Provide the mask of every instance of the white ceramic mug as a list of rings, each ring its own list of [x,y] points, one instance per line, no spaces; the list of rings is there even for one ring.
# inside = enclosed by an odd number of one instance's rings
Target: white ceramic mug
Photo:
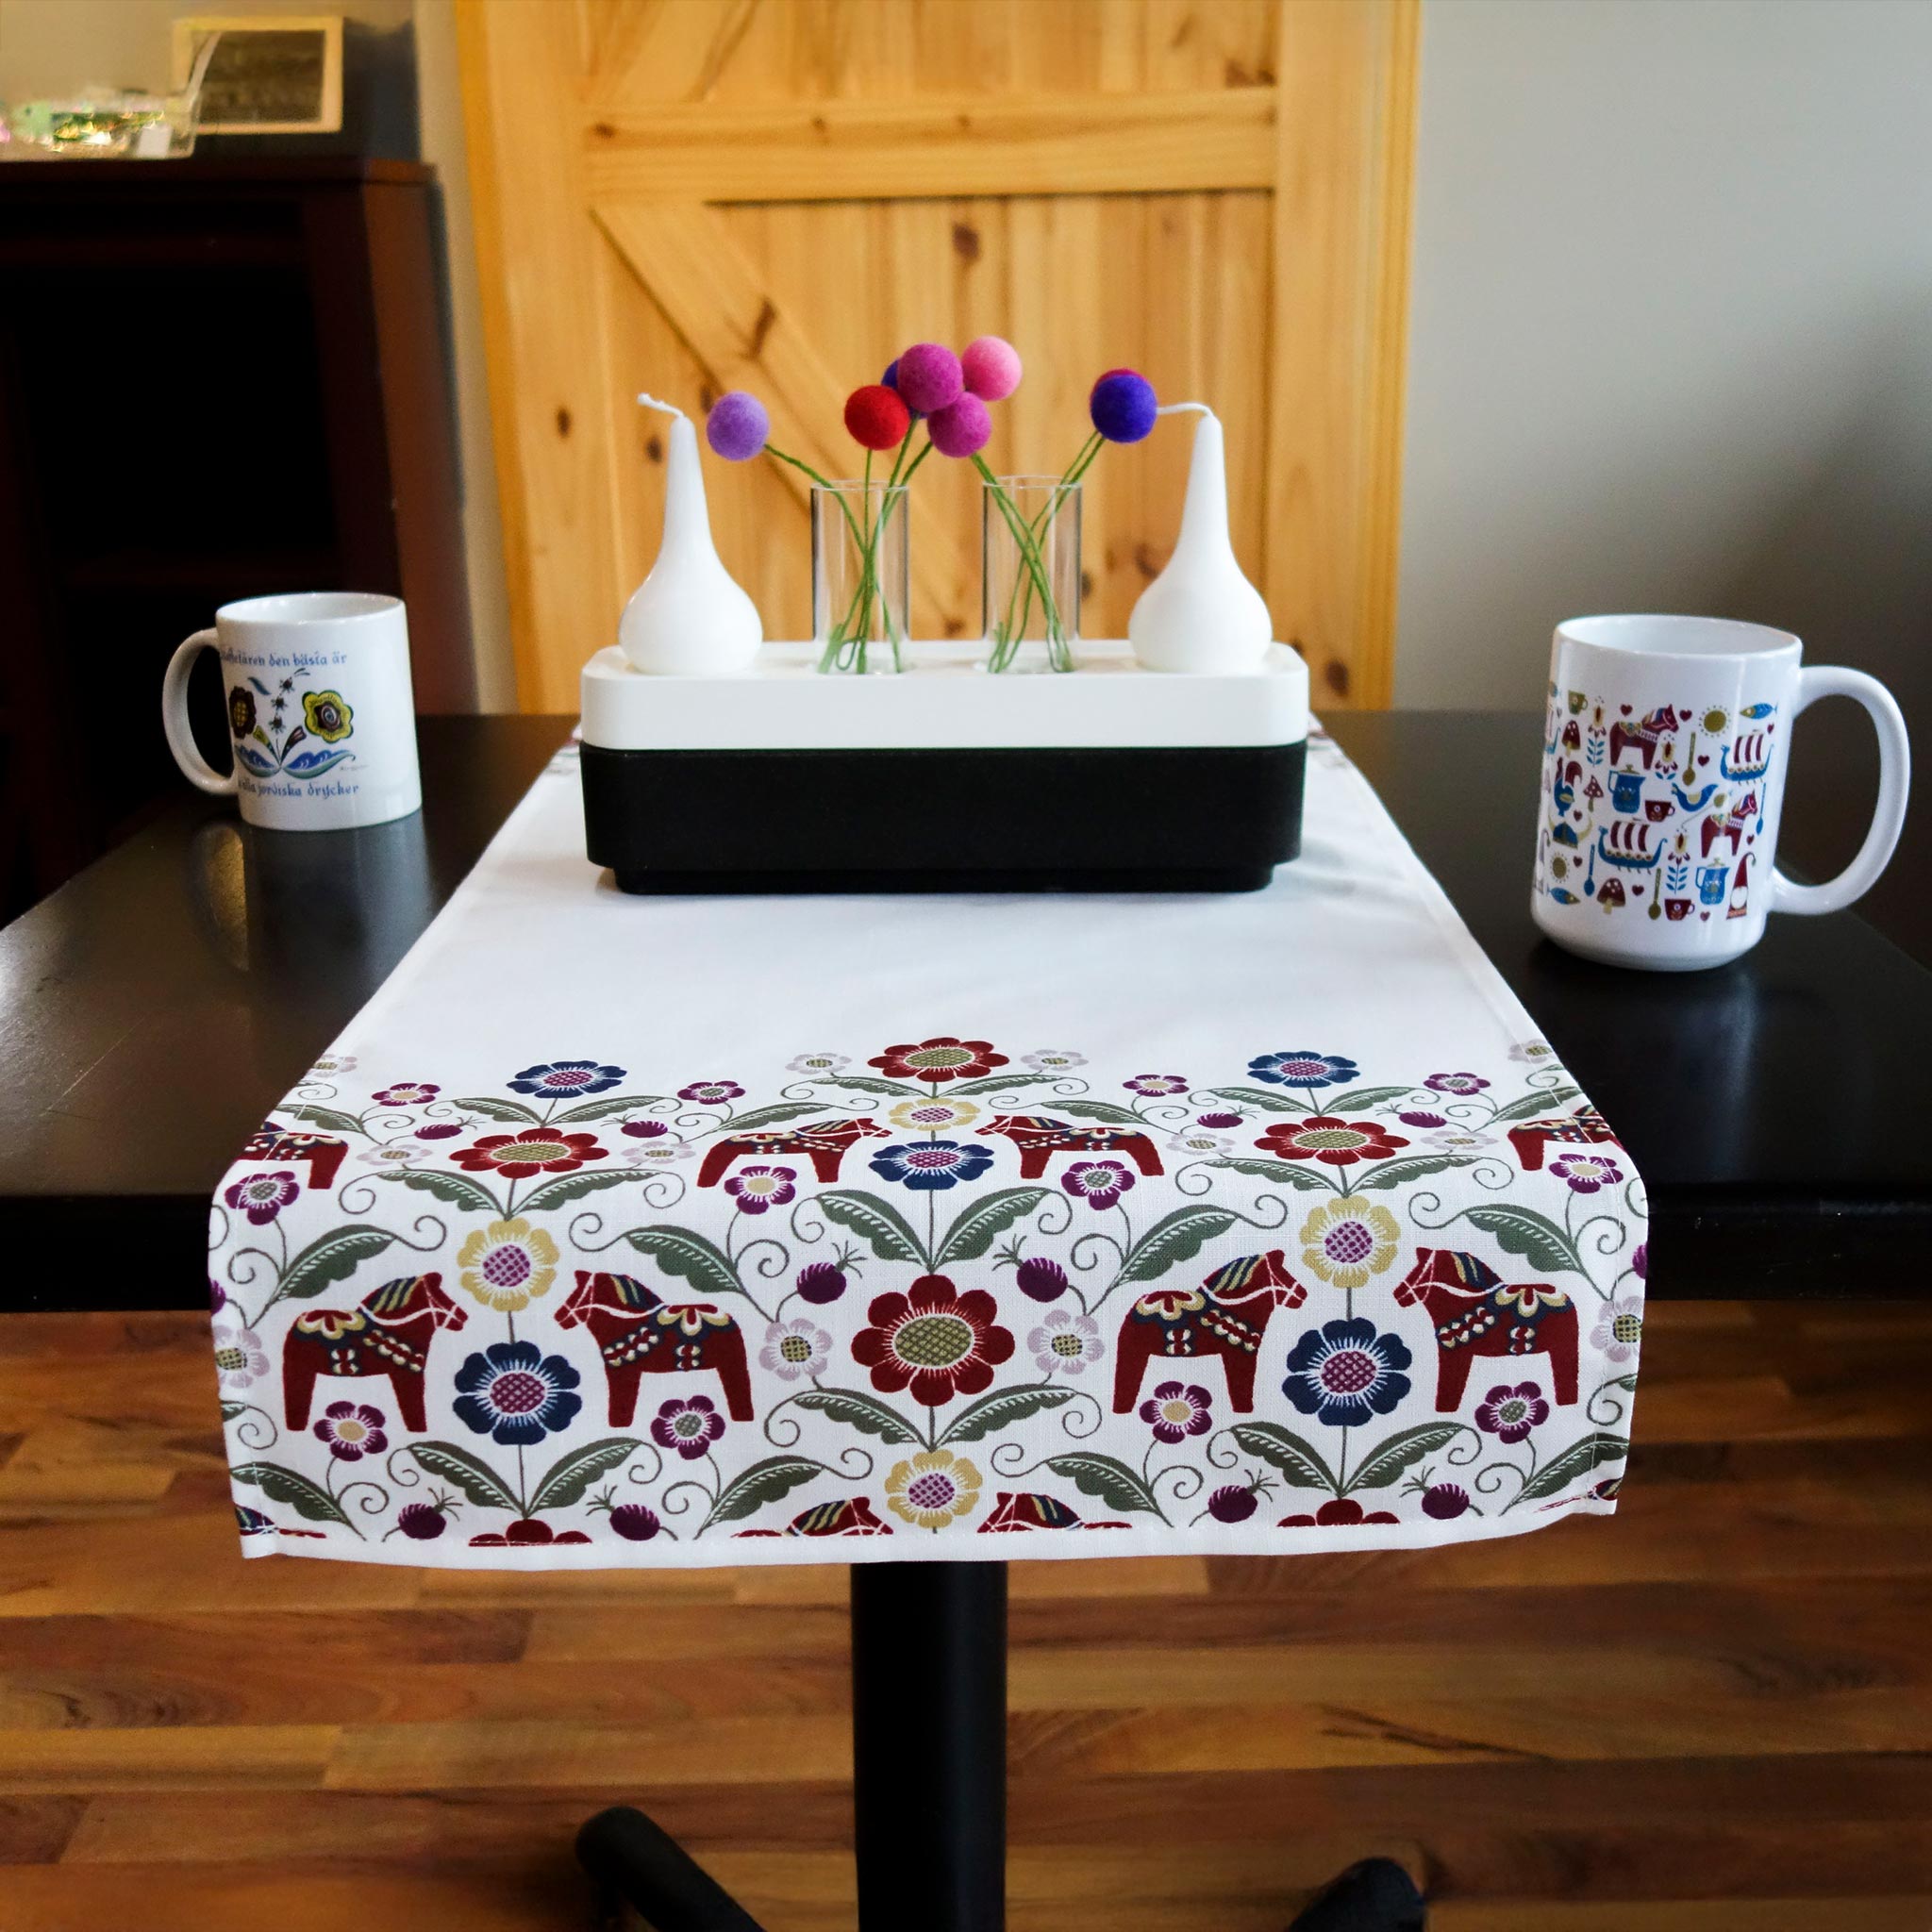
[[[394,597],[360,592],[314,592],[251,598],[220,608],[214,628],[197,632],[177,647],[165,675],[161,714],[171,750],[186,776],[205,792],[236,795],[244,821],[278,831],[336,829],[385,823],[419,809],[421,795],[405,607]],[[195,657],[204,648],[215,648],[222,662],[228,729],[236,757],[232,773],[217,773],[201,757],[188,723],[186,688]]]
[[[1757,943],[1770,912],[1820,913],[1841,909],[1869,890],[1890,859],[1903,825],[1909,782],[1909,751],[1904,721],[1891,695],[1869,675],[1839,667],[1801,668],[1802,641],[1790,633],[1742,622],[1682,616],[1620,615],[1569,620],[1556,629],[1553,647],[1532,910],[1537,926],[1566,949],[1614,965],[1673,972],[1724,964]],[[1795,883],[1774,868],[1792,721],[1815,700],[1828,695],[1851,696],[1871,714],[1881,750],[1878,803],[1859,853],[1838,877],[1814,887]]]

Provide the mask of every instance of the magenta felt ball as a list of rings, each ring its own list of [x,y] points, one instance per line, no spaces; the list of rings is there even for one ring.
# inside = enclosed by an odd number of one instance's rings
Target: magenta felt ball
[[[960,361],[965,389],[988,402],[1005,399],[1016,391],[1022,379],[1023,364],[1016,349],[1001,337],[987,335],[975,339],[963,350]]]
[[[862,447],[874,452],[890,451],[897,447],[909,431],[911,418],[907,406],[895,391],[883,385],[867,385],[857,390],[847,398],[842,418],[848,431]]]
[[[1090,412],[1095,429],[1108,441],[1119,443],[1134,443],[1148,436],[1156,420],[1158,401],[1153,386],[1141,375],[1130,370],[1115,370],[1098,378],[1090,397]]]
[[[733,462],[751,459],[763,450],[769,434],[769,417],[764,406],[747,391],[731,391],[721,397],[711,409],[707,420],[707,437],[715,454]]]
[[[881,385],[897,392],[898,389],[898,361],[896,358],[887,368],[880,378]],[[924,412],[915,408],[909,411],[913,421],[924,421]]]
[[[898,358],[893,386],[910,409],[927,414],[942,409],[958,398],[964,386],[959,358],[949,349],[935,343],[916,343]]]
[[[932,442],[942,456],[961,458],[971,457],[982,449],[990,439],[991,426],[990,414],[984,402],[974,394],[963,392],[951,404],[931,413],[926,426]]]

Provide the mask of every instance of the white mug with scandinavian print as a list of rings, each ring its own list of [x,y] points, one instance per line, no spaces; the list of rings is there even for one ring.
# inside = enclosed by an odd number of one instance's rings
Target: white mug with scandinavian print
[[[1756,624],[1687,616],[1621,615],[1567,620],[1554,633],[1531,914],[1544,934],[1570,951],[1614,965],[1674,972],[1724,964],[1757,944],[1771,912],[1819,913],[1838,910],[1863,895],[1886,867],[1901,833],[1910,778],[1907,728],[1893,698],[1874,677],[1841,667],[1803,667],[1798,637]],[[1851,696],[1871,714],[1880,748],[1879,799],[1858,855],[1834,880],[1801,886],[1774,866],[1792,723],[1817,698]]]
[[[382,594],[328,591],[256,597],[222,607],[213,628],[197,632],[177,647],[165,676],[161,712],[170,747],[186,776],[206,793],[237,795],[242,819],[264,829],[335,830],[387,822],[418,810],[421,799],[406,612],[402,601]],[[189,674],[203,648],[214,648],[221,658],[233,771],[218,773],[203,759],[190,728],[186,701]]]

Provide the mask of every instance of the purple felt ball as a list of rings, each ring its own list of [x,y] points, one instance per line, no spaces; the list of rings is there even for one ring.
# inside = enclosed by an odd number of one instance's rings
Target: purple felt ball
[[[962,392],[950,405],[933,411],[928,420],[928,436],[942,456],[958,458],[969,458],[982,449],[990,439],[992,425],[985,403],[976,394]]]
[[[893,385],[908,408],[929,415],[945,408],[960,396],[964,385],[959,358],[949,349],[937,343],[916,343],[901,354],[894,367]]]
[[[899,362],[896,358],[885,370],[880,379],[883,386],[898,392],[898,377]],[[924,421],[925,412],[916,408],[911,408],[908,404],[908,410],[914,421]],[[901,392],[901,401],[906,400]]]
[[[1139,373],[1125,369],[1110,371],[1097,380],[1090,397],[1090,414],[1095,429],[1109,442],[1135,443],[1149,435],[1156,419],[1158,401],[1153,386]]]
[[[1014,392],[1022,380],[1023,365],[1017,351],[1006,340],[990,334],[974,339],[961,354],[960,363],[965,389],[988,402],[1001,401]]]
[[[719,399],[707,418],[707,437],[713,451],[723,458],[735,462],[748,460],[763,451],[770,429],[768,411],[758,399],[746,391],[730,391]]]

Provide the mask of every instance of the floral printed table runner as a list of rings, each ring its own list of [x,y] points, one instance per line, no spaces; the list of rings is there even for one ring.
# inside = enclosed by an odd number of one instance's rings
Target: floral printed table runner
[[[245,1550],[435,1565],[545,1567],[978,1557],[1058,1556],[1409,1546],[1507,1534],[1615,1507],[1641,1324],[1645,1222],[1641,1181],[1341,752],[1319,738],[1309,750],[1305,855],[1261,894],[1219,896],[629,899],[586,863],[575,754],[561,753],[395,974],[247,1146],[217,1192],[210,1237],[215,1342]]]

